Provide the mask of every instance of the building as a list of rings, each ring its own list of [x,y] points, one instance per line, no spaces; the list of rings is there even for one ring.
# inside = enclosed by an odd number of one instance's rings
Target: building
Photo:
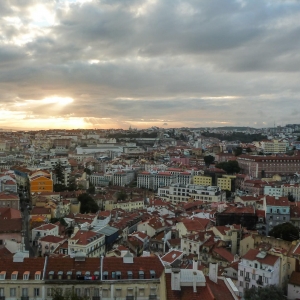
[[[286,153],[287,148],[286,143],[287,142],[282,142],[278,140],[272,140],[268,141],[263,141],[261,142],[262,148],[265,154],[266,153],[276,154],[281,153]]]
[[[166,300],[166,294],[164,268],[158,256],[138,257],[133,258],[128,252],[124,257],[114,257],[90,258],[80,253],[73,258],[49,257],[25,258],[17,254],[12,258],[2,258],[0,261],[1,276],[2,282],[0,291],[2,299],[19,299],[26,300],[30,299],[43,300],[52,300],[53,290],[63,294],[72,292],[79,296],[84,296],[91,300],[103,300],[116,299],[123,300],[134,299],[135,295],[144,299],[149,299]]]
[[[269,232],[274,226],[285,223],[290,221],[290,203],[287,197],[283,197],[265,196],[264,199],[264,209],[266,213],[266,230],[265,234],[269,236]]]
[[[212,184],[212,177],[208,176],[195,175],[194,177],[193,175],[193,184],[198,185],[207,186],[211,186]]]
[[[250,249],[242,258],[239,264],[238,269],[238,289],[241,297],[243,296],[245,288],[258,287],[262,287],[270,285],[279,285],[280,281],[280,257],[266,253],[266,252],[254,249]]]
[[[46,171],[36,171],[30,174],[29,178],[30,191],[31,193],[38,192],[53,192],[53,182],[51,173],[50,173]]]
[[[137,178],[137,187],[140,188],[153,189],[154,175],[149,172],[145,171],[138,173]]]
[[[186,202],[190,199],[197,200],[201,200],[207,202],[221,202],[226,199],[226,193],[222,191],[220,187],[216,186],[209,186],[189,185],[171,184],[169,187],[159,188],[157,193],[159,197],[160,197],[166,201],[169,201],[173,203]]]
[[[287,197],[291,195],[295,200],[296,201],[300,201],[300,184],[286,184],[288,183],[281,185],[282,191],[282,195],[280,196],[284,196]]]
[[[68,251],[69,255],[71,255],[75,253],[82,253],[86,254],[87,257],[100,257],[100,256],[105,254],[105,235],[92,231],[83,230],[79,230],[73,234],[71,238],[69,238],[68,243]]]
[[[0,207],[10,207],[19,210],[20,208],[20,199],[18,195],[19,194],[7,192],[0,192]]]
[[[271,178],[275,175],[279,174],[283,176],[293,175],[300,170],[300,156],[257,156],[245,155],[241,155],[237,157],[237,161],[239,164],[242,173],[249,175],[255,178]]]
[[[226,190],[231,191],[231,178],[221,177],[223,178],[217,178],[217,186],[221,188],[221,190]]]

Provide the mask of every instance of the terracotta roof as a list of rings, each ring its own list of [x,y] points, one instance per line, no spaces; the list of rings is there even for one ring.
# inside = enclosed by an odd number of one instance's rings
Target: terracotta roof
[[[105,257],[103,261],[103,272],[108,272],[108,279],[112,279],[112,273],[117,271],[121,272],[121,278],[127,278],[127,271],[131,271],[134,279],[139,279],[139,271],[144,271],[144,279],[151,279],[150,272],[151,270],[155,271],[156,277],[157,279],[163,274],[164,267],[160,260],[157,256],[148,256],[144,257],[133,257],[133,263],[123,263],[123,258],[115,257]]]
[[[213,250],[214,255],[215,254],[217,254],[217,256],[219,256],[223,259],[230,263],[232,263],[234,260],[234,256],[229,251],[222,247],[217,248],[216,246]]]
[[[255,249],[251,249],[241,258],[248,260],[254,261],[255,260],[260,262],[261,263],[266,264],[272,266],[274,265],[279,258],[279,257],[274,255],[268,254],[263,258],[258,258],[257,256],[261,251]]]
[[[300,272],[293,271],[290,278],[289,283],[290,284],[300,286]]]
[[[161,258],[162,261],[167,263],[170,264],[171,264],[178,259],[180,259],[183,255],[184,253],[182,251],[176,250],[172,250],[163,256]]]
[[[48,235],[48,236],[41,237],[39,240],[39,241],[51,243],[59,243],[63,241],[64,240],[66,239],[64,238],[60,238],[62,237],[52,235]]]
[[[29,271],[29,279],[33,280],[35,277],[35,272],[40,271],[38,272],[43,272],[45,258],[41,257],[38,257],[34,258],[24,258],[24,262],[15,262],[10,258],[0,258],[0,270],[2,271],[6,271],[6,279],[10,279],[11,277],[12,272],[17,271],[18,273],[18,279],[22,279],[23,278],[23,274],[27,271]]]
[[[90,238],[97,237],[97,239],[103,236],[103,234],[96,233],[92,231],[88,231],[80,230],[72,237],[70,238],[73,240],[77,240],[76,244],[81,245],[87,245],[92,241],[89,241]]]
[[[34,207],[30,213],[30,215],[36,215],[51,214],[51,210],[50,208],[38,207]]]

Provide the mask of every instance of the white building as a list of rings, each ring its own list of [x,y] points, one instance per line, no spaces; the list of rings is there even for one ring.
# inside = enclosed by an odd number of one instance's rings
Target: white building
[[[269,285],[279,285],[280,281],[280,257],[273,255],[269,254],[265,252],[254,249],[250,249],[242,258],[239,264],[238,269],[238,287],[240,296],[242,297],[244,293],[244,289],[253,287],[263,287]]]
[[[221,202],[226,199],[226,192],[222,191],[220,187],[216,186],[206,186],[187,184],[189,185],[182,185],[177,183],[163,188],[159,188],[157,193],[159,197],[167,201],[174,203],[182,202],[187,201],[191,198],[195,200],[200,200],[208,202]]]

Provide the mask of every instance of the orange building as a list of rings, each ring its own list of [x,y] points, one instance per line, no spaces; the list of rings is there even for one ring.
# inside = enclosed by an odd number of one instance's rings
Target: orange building
[[[40,170],[32,173],[29,177],[30,191],[31,193],[38,192],[53,192],[53,182],[51,174],[47,171],[40,171]]]

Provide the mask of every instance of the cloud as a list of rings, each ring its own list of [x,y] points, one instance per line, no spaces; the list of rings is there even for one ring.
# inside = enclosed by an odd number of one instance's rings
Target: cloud
[[[298,50],[300,45],[300,3],[296,1],[239,1],[229,0],[225,6],[222,0],[200,1],[168,0],[162,1],[150,0],[68,1],[6,0],[0,3],[0,108],[7,113],[2,116],[18,115],[16,122],[23,125],[28,116],[33,116],[42,123],[48,117],[60,119],[60,126],[71,125],[70,116],[82,120],[81,125],[87,127],[99,126],[108,127],[118,126],[127,128],[129,123],[136,127],[159,126],[185,126],[197,124],[206,126],[224,122],[234,125],[261,124],[272,125],[276,119],[281,122],[297,122],[298,113],[291,113],[298,104],[300,94],[299,75],[300,54]],[[67,105],[59,106],[43,103],[43,99],[54,97],[73,99]],[[2,124],[9,121],[10,117],[4,117]],[[46,120],[40,127],[50,126]],[[35,104],[27,102],[35,98]]]

